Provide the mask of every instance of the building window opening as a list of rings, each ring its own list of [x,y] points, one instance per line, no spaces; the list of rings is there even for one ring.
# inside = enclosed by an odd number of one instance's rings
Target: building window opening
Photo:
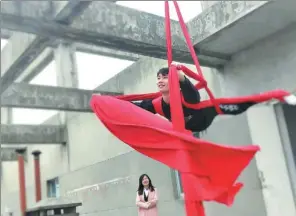
[[[47,194],[48,198],[58,198],[60,195],[59,180],[58,178],[53,178],[55,179],[48,180],[47,183]]]

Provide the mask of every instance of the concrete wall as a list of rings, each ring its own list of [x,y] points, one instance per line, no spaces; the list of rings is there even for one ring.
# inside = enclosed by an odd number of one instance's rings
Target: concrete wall
[[[261,182],[258,174],[255,160],[253,160],[245,170],[239,178],[239,182],[244,183],[244,187],[238,195],[233,206],[229,208],[225,206],[214,203],[206,203],[206,210],[207,216],[225,215],[230,216],[246,216],[255,215],[266,216],[265,205],[263,199]],[[253,143],[251,137],[251,135],[246,114],[243,114],[238,116],[232,117],[221,117],[217,118],[213,125],[212,125],[201,138],[212,141],[221,144],[237,146],[249,145]]]
[[[247,49],[233,56],[232,61],[226,66],[222,72],[222,94],[228,96],[246,95],[279,88],[285,89],[291,91],[295,91],[296,69],[296,44],[295,42],[296,32],[295,26],[284,29],[276,34],[256,43]],[[261,145],[262,149],[261,153],[257,155],[256,160],[260,175],[265,185],[263,190],[264,198],[268,216],[275,216],[281,214],[292,216],[296,214],[295,204],[292,191],[291,181],[288,175],[287,163],[285,155],[283,152],[282,137],[283,131],[281,131],[276,120],[274,109],[271,107],[261,107],[263,108],[251,109],[248,113],[248,122],[250,126],[252,142]]]
[[[296,45],[295,41],[296,35],[296,30],[295,25],[282,30],[279,32],[263,40],[259,41],[247,49],[234,55],[231,62],[225,66],[223,73],[222,86],[223,95],[231,96],[242,95],[246,95],[263,91],[279,88],[285,89],[291,91],[296,89]]]
[[[137,215],[137,209],[135,205],[136,192],[138,183],[139,176],[143,173],[148,173],[152,179],[153,183],[159,190],[160,204],[160,215],[184,215],[184,211],[182,201],[175,199],[172,181],[172,171],[165,166],[134,151],[128,152],[82,169],[69,173],[61,177],[60,181],[62,188],[62,193],[89,185],[100,184],[99,189],[93,192],[87,191],[71,196],[75,201],[78,197],[84,203],[80,211],[82,215],[88,215],[92,216],[99,215],[106,216],[129,215],[127,216]]]
[[[266,207],[267,216],[274,216],[283,215],[292,216],[296,214],[295,203],[293,197],[292,187],[284,151],[282,139],[280,131],[274,109],[272,106],[263,106],[261,107],[255,107],[249,110],[247,114],[251,132],[252,142],[260,146],[261,150],[256,156],[256,163],[259,175],[262,182],[262,190]]]

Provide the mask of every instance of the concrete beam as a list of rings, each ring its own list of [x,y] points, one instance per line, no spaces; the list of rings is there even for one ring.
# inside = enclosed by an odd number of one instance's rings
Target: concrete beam
[[[292,28],[296,21],[296,15],[295,11],[296,5],[296,1],[218,1],[202,13],[191,20],[187,25],[196,48],[201,52],[204,50],[227,55],[232,55],[246,49],[255,43],[280,31],[285,28]],[[266,23],[272,23],[272,25],[266,25]]]
[[[1,96],[1,106],[6,107],[11,107],[26,108],[37,109],[60,110],[66,111],[85,112],[92,112],[90,108],[89,104],[92,94],[113,95],[119,95],[119,93],[100,91],[85,90],[81,89],[58,87],[36,85],[32,85],[24,83],[15,83],[10,86],[8,90],[4,92]]]
[[[53,43],[46,37],[42,37],[20,33],[14,33],[1,53],[1,69],[0,92],[1,95],[21,74],[42,52],[46,47]],[[39,17],[40,20],[54,20],[61,23],[66,23],[83,10],[92,2],[89,1],[73,1],[56,1],[52,3],[48,1],[30,1],[26,2],[16,1],[1,1],[1,13],[8,14],[17,14],[20,16]],[[1,27],[2,29],[2,22]]]
[[[93,54],[110,57],[119,59],[131,61],[135,61],[139,60],[142,56],[138,54],[124,51],[111,49],[106,47],[101,47],[93,45],[80,43],[74,43],[75,46],[77,51],[82,52]]]
[[[2,124],[1,127],[1,143],[6,144],[63,144],[66,142],[65,133],[64,127],[60,126],[52,125],[8,125]]]
[[[8,108],[5,108],[1,106],[1,113],[0,117],[1,115],[0,122],[2,124],[12,124],[13,120],[13,114],[12,109]]]
[[[193,43],[197,45],[204,40],[205,40],[222,30],[227,29],[227,27],[231,25],[239,19],[243,17],[267,3],[267,1],[220,1],[222,2],[217,1],[217,2],[208,7],[200,14],[188,22],[187,25],[190,33],[193,39]]]
[[[69,26],[58,24],[52,21],[44,20],[37,16],[33,17],[24,15],[21,16],[10,11],[1,11],[2,19],[2,28],[6,28],[12,30],[25,32],[40,35],[45,37],[48,36],[66,40],[70,42],[77,42],[95,45],[138,54],[158,58],[167,59],[166,38],[164,28],[164,18],[151,14],[142,12],[108,2],[99,1],[95,1],[83,12],[81,16],[75,19],[73,23]],[[178,22],[172,20],[172,31],[174,60],[181,62],[192,63],[191,56],[189,52],[182,33],[179,26]],[[205,54],[199,55],[200,63],[204,66],[218,67],[226,62],[228,58],[219,58],[203,51]]]
[[[21,149],[25,149],[26,151],[26,148],[17,148],[7,147],[9,148],[5,147],[6,148],[1,147],[1,158],[2,162],[18,161],[17,160],[18,156],[16,152],[16,150]],[[26,161],[26,154],[24,156]]]
[[[0,33],[1,39],[7,39],[11,37],[13,33],[11,33],[13,32],[6,29],[1,29],[1,35]]]

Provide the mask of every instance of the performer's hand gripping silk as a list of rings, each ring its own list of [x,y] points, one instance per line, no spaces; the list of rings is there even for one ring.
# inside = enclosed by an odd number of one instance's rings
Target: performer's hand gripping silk
[[[200,74],[195,73],[182,65],[176,66],[171,64],[172,58],[170,36],[167,41],[169,68],[162,68],[157,73],[157,85],[160,91],[156,93],[133,95],[125,95],[117,97],[94,95],[91,100],[91,107],[103,124],[119,139],[139,152],[164,164],[180,172],[185,198],[187,216],[205,216],[202,201],[215,201],[227,205],[231,205],[242,184],[236,182],[239,175],[249,163],[260,147],[252,145],[238,147],[220,145],[192,137],[192,131],[202,131],[208,128],[216,116],[225,114],[234,115],[243,113],[250,107],[256,104],[274,99],[291,104],[296,104],[296,97],[283,90],[276,90],[249,96],[233,98],[221,98],[215,99],[202,75],[198,61],[176,1],[173,1],[175,5],[181,26],[197,69]],[[198,89],[205,88],[209,95],[211,100],[201,101]],[[168,2],[166,1],[166,27],[169,37],[170,33],[168,9]],[[194,86],[181,71],[199,82]],[[153,114],[156,113],[162,115],[170,121],[165,120]]]

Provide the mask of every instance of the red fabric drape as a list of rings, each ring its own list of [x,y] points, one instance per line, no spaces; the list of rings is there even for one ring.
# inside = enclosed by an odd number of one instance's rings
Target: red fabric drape
[[[167,121],[140,108],[126,101],[120,100],[114,97],[94,95],[91,101],[91,107],[103,124],[119,139],[139,152],[168,166],[181,172],[182,182],[185,194],[187,214],[188,216],[195,215],[202,216],[203,212],[202,201],[214,201],[228,205],[232,204],[236,194],[243,185],[240,183],[236,183],[236,179],[252,159],[255,153],[259,150],[258,146],[233,147],[220,145],[194,138],[191,132],[184,129],[183,111],[181,107],[181,97],[179,89],[179,82],[175,66],[171,66],[169,78],[171,95],[172,119],[172,123]]]
[[[117,99],[110,96],[103,96],[93,95],[91,102],[91,106],[96,115],[113,135],[139,152],[168,166],[181,172],[185,192],[186,200],[191,201],[216,201],[227,205],[231,205],[235,195],[241,186],[235,183],[236,179],[251,160],[259,148],[252,145],[240,147],[225,146],[219,145],[193,137],[191,132],[186,130],[181,127],[176,127],[171,123],[136,106],[129,102]]]

